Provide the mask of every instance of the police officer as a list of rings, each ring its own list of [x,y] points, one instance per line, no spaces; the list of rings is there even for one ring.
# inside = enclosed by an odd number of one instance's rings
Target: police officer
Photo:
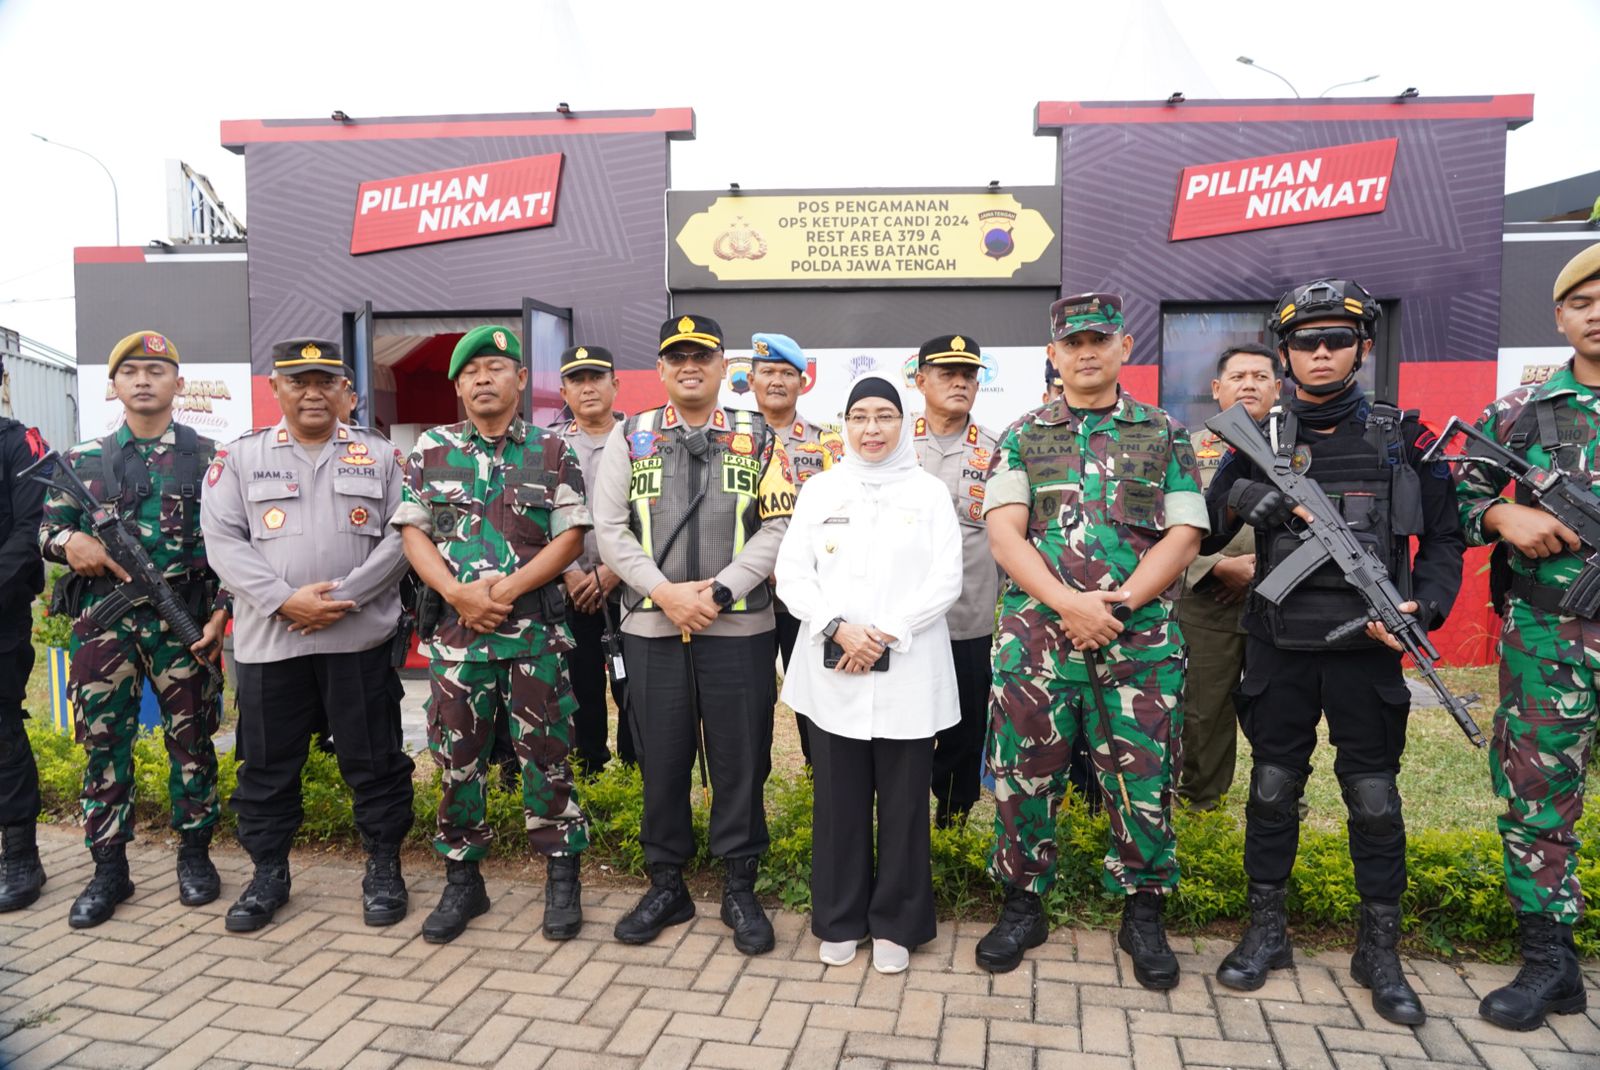
[[[562,575],[574,611],[569,620],[575,646],[565,657],[578,703],[576,760],[582,769],[596,773],[609,762],[606,681],[611,676],[611,692],[618,709],[617,755],[629,766],[638,761],[624,708],[625,679],[614,678],[614,667],[608,668],[604,637],[620,620],[620,579],[600,558],[593,529],[585,533],[583,552]],[[563,351],[560,365],[561,395],[572,416],[559,433],[564,442],[573,450],[587,485],[592,483],[611,432],[624,415],[614,410],[618,387],[611,351],[601,346],[575,346]]]
[[[1232,696],[1240,680],[1244,655],[1243,602],[1255,570],[1254,531],[1243,524],[1226,546],[1214,553],[1201,555],[1187,568],[1177,612],[1189,650],[1182,718],[1182,771],[1177,793],[1193,810],[1214,810],[1232,784],[1236,760],[1237,720]],[[1210,392],[1222,411],[1241,401],[1254,419],[1262,420],[1277,401],[1281,384],[1280,362],[1276,351],[1253,342],[1226,348],[1218,360]],[[1215,433],[1202,427],[1192,438],[1203,486],[1209,486],[1228,444]]]
[[[109,352],[108,371],[112,388],[124,409],[124,422],[110,435],[75,445],[64,458],[99,501],[115,509],[174,591],[202,625],[202,639],[189,649],[178,643],[152,609],[142,605],[103,629],[88,614],[126,575],[91,531],[91,522],[78,503],[58,491],[48,494],[39,535],[43,555],[73,569],[67,601],[76,619],[70,647],[69,689],[75,711],[77,736],[88,754],[81,799],[86,843],[95,862],[95,872],[70,909],[69,924],[76,929],[100,925],[133,893],[125,847],[132,838],[133,749],[142,694],[148,680],[160,701],[163,735],[171,769],[171,826],[181,833],[177,870],[180,901],[189,906],[204,905],[220,895],[220,881],[208,850],[218,816],[217,765],[212,740],[220,712],[219,698],[197,657],[217,658],[229,604],[206,560],[199,521],[203,475],[213,458],[214,443],[173,420],[174,402],[183,385],[177,349],[164,335],[146,330],[127,335]]]
[[[1003,592],[994,650],[990,766],[996,781],[996,842],[988,870],[1007,887],[1001,919],[977,944],[977,963],[991,973],[1011,970],[1048,935],[1041,897],[1056,879],[1053,834],[1071,742],[1084,726],[1110,817],[1111,838],[1101,882],[1125,903],[1118,940],[1142,986],[1159,990],[1177,986],[1180,970],[1163,928],[1164,901],[1179,879],[1171,815],[1177,698],[1182,686],[1183,639],[1172,613],[1172,594],[1208,526],[1188,433],[1159,408],[1135,402],[1117,383],[1134,341],[1125,331],[1120,296],[1101,292],[1066,297],[1051,305],[1051,356],[1064,381],[1063,399],[1023,416],[1007,430],[994,456],[983,505],[995,556],[1011,579]]]
[[[401,688],[390,651],[400,614],[397,580],[408,570],[399,534],[385,523],[399,506],[402,480],[397,450],[377,432],[344,422],[349,385],[337,342],[301,337],[274,345],[270,385],[283,417],[275,426],[250,432],[220,451],[207,473],[201,523],[212,565],[235,598],[234,656],[239,714],[238,753],[242,763],[230,805],[238,817],[238,838],[255,863],[254,876],[224,919],[229,932],[253,931],[267,925],[290,897],[289,849],[303,817],[300,776],[315,725],[329,725],[340,770],[352,792],[356,825],[368,856],[363,888],[363,918],[367,925],[391,925],[405,917],[408,902],[398,851],[412,824],[412,760],[404,751],[400,721]]]
[[[1328,643],[1327,632],[1367,613],[1367,606],[1331,563],[1301,583],[1278,607],[1252,594],[1245,608],[1246,651],[1237,712],[1253,753],[1243,866],[1249,879],[1250,925],[1217,972],[1221,984],[1245,991],[1261,987],[1269,971],[1293,963],[1282,905],[1299,838],[1298,805],[1317,741],[1316,724],[1325,714],[1349,821],[1349,845],[1361,904],[1352,976],[1371,991],[1374,1010],[1396,1024],[1420,1024],[1426,1012],[1402,973],[1395,949],[1406,882],[1404,822],[1396,783],[1410,706],[1397,642],[1377,623],[1337,643]],[[1321,278],[1282,295],[1270,321],[1296,387],[1285,412],[1269,418],[1269,437],[1286,461],[1309,471],[1410,600],[1405,606],[1429,629],[1442,624],[1459,589],[1464,542],[1447,465],[1423,465],[1419,457],[1434,438],[1415,415],[1368,399],[1355,377],[1370,350],[1380,307],[1365,289],[1347,280]],[[1302,543],[1286,525],[1293,506],[1260,472],[1230,451],[1223,459],[1206,495],[1215,531],[1202,548],[1211,553],[1228,543],[1242,522],[1255,527],[1257,583]],[[1418,538],[1417,558],[1410,560],[1409,540]]]
[[[44,485],[32,479],[19,479],[20,472],[43,456],[48,449],[38,431],[9,418],[0,417],[0,833],[3,837],[3,852],[0,856],[0,913],[22,909],[35,902],[46,879],[36,845],[36,824],[41,808],[38,773],[24,723],[28,716],[23,705],[35,655],[31,635],[33,598],[44,588],[44,575],[37,542],[44,500]]]
[[[1499,496],[1506,473],[1480,466],[1464,465],[1459,486],[1461,516],[1471,544],[1497,543],[1495,553],[1510,569],[1509,599],[1500,644],[1502,694],[1492,734],[1491,778],[1495,792],[1508,804],[1499,821],[1508,894],[1519,924],[1523,965],[1513,981],[1483,998],[1479,1014],[1497,1025],[1518,1031],[1535,1029],[1550,1014],[1581,1014],[1588,1004],[1573,940],[1573,926],[1584,910],[1575,822],[1583,804],[1586,770],[1597,735],[1595,653],[1600,647],[1600,622],[1560,612],[1559,603],[1594,548],[1582,545],[1574,532],[1531,504],[1530,495],[1518,485],[1515,502]],[[1479,428],[1537,466],[1565,471],[1581,485],[1594,485],[1600,435],[1600,243],[1582,250],[1559,272],[1554,287],[1556,325],[1574,348],[1569,362],[1541,385],[1520,388],[1488,406]]]
[[[843,441],[837,432],[810,422],[797,414],[797,400],[808,383],[807,359],[798,344],[789,336],[773,333],[757,333],[752,336],[752,369],[750,375],[754,397],[762,415],[789,457],[797,490],[812,476],[828,469],[843,456]],[[779,654],[786,673],[798,635],[799,621],[775,598],[774,611]],[[806,717],[796,712],[796,725],[806,766],[812,764]]]
[[[1044,404],[1049,404],[1062,397],[1064,390],[1064,382],[1059,372],[1057,372],[1051,359],[1047,356],[1044,369],[1044,381],[1045,389],[1041,399]]]
[[[435,759],[445,772],[434,849],[446,859],[447,883],[438,906],[423,923],[422,934],[429,943],[449,943],[491,905],[478,867],[492,838],[486,815],[487,766],[498,720],[508,719],[522,774],[523,804],[530,847],[548,858],[543,933],[548,940],[569,940],[581,930],[580,854],[588,844],[588,825],[579,807],[567,759],[574,740],[575,699],[563,655],[572,649],[561,574],[581,554],[584,531],[592,526],[576,457],[557,435],[524,422],[517,409],[528,380],[519,339],[503,327],[485,324],[463,334],[452,354],[447,373],[468,416],[467,420],[421,434],[406,464],[402,504],[390,523],[401,529],[410,565],[433,593],[418,615],[430,662],[429,739]]]
[[[631,416],[612,433],[593,493],[601,557],[631,587],[623,629],[631,719],[645,788],[641,840],[652,886],[614,929],[618,941],[641,944],[694,916],[694,904],[682,880],[682,867],[694,854],[689,780],[700,739],[711,782],[710,851],[727,864],[721,915],[741,953],[758,955],[774,948],[774,932],[754,893],[760,856],[769,843],[761,793],[770,770],[775,646],[769,579],[795,497],[788,457],[760,414],[719,407],[718,386],[726,371],[721,328],[705,316],[671,316],[661,327],[657,364],[670,404]]]
[[[924,413],[913,422],[913,444],[923,468],[943,481],[950,494],[962,534],[963,584],[961,596],[947,615],[962,721],[936,734],[932,770],[932,788],[938,825],[948,827],[963,824],[978,798],[991,678],[989,653],[1000,579],[983,521],[984,483],[997,440],[992,433],[970,419],[983,363],[979,344],[971,337],[958,334],[934,338],[920,346],[915,383],[924,400]]]

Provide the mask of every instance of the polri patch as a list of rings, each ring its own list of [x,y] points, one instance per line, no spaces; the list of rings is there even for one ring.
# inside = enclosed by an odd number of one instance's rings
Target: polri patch
[[[274,531],[280,529],[287,519],[285,512],[279,507],[273,506],[264,513],[262,519],[266,528]]]
[[[349,515],[349,519],[352,524],[358,526],[365,526],[369,518],[369,514],[368,509],[358,506],[351,509]]]

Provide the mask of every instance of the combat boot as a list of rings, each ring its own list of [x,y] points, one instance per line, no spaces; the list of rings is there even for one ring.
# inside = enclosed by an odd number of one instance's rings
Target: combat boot
[[[721,920],[733,930],[735,948],[746,955],[764,954],[772,950],[776,944],[774,930],[755,894],[755,886],[760,862],[757,855],[725,859],[726,875],[721,908]]]
[[[582,925],[581,886],[580,873],[581,864],[580,855],[550,856],[547,861],[547,876],[542,932],[547,939],[558,941],[568,940],[578,935]]]
[[[1035,893],[1007,884],[1006,899],[998,922],[978,943],[975,954],[977,965],[992,973],[1010,972],[1019,965],[1026,950],[1042,945],[1048,937],[1048,926],[1040,897]]]
[[[71,906],[69,914],[69,926],[73,928],[88,928],[98,926],[111,918],[116,905],[132,897],[136,889],[130,878],[125,842],[110,845],[91,847],[90,852],[95,864],[95,871],[87,885]]]
[[[1396,949],[1401,915],[1399,905],[1363,900],[1360,907],[1357,948],[1351,959],[1350,973],[1357,983],[1372,990],[1372,1005],[1381,1017],[1397,1025],[1421,1025],[1427,1018],[1416,993],[1405,979]]]
[[[408,891],[402,875],[398,845],[368,843],[365,875],[362,884],[362,902],[363,920],[366,925],[376,927],[396,924],[407,915],[409,904]]]
[[[209,856],[209,848],[213,835],[212,826],[199,829],[184,830],[181,834],[181,844],[177,854],[176,870],[180,901],[183,905],[193,907],[209,903],[219,898],[221,886],[220,876]]]
[[[0,828],[0,833],[3,837],[3,851],[0,855],[0,913],[15,911],[27,907],[38,899],[46,878],[37,849],[36,836],[36,824],[30,823]]]
[[[1250,882],[1248,896],[1251,914],[1249,923],[1239,943],[1222,961],[1216,975],[1220,984],[1239,991],[1255,991],[1263,986],[1270,970],[1290,967],[1293,963],[1292,945],[1287,932],[1285,909],[1286,887],[1280,884]]]
[[[230,932],[249,932],[259,930],[272,922],[276,911],[288,903],[291,890],[290,868],[287,857],[256,859],[253,877],[237,900],[228,910],[225,917],[225,929]]]
[[[1523,966],[1510,984],[1490,992],[1480,1003],[1479,1012],[1482,1017],[1503,1028],[1528,1032],[1542,1024],[1548,1014],[1578,1014],[1587,1010],[1587,998],[1574,944],[1572,927],[1549,915],[1538,913],[1520,913],[1518,917]]]
[[[1176,987],[1179,982],[1179,964],[1169,945],[1164,929],[1163,916],[1166,896],[1154,891],[1140,891],[1126,898],[1117,944],[1131,957],[1136,980],[1146,989],[1165,990]]]
[[[695,905],[682,881],[681,867],[667,863],[655,863],[650,866],[651,885],[634,909],[619,920],[614,928],[614,939],[627,944],[644,944],[654,940],[665,927],[690,921],[695,915]]]
[[[462,934],[470,920],[487,912],[491,905],[477,862],[456,860],[446,858],[446,884],[437,908],[424,920],[421,931],[426,942],[437,944],[449,943]]]

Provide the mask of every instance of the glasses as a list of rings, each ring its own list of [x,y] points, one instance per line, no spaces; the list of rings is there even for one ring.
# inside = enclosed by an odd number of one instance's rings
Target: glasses
[[[890,428],[900,423],[904,417],[900,414],[884,414],[873,416],[860,413],[850,413],[845,417],[845,421],[852,429],[863,429],[869,426],[877,426],[883,428]]]
[[[660,359],[670,366],[675,367],[681,367],[686,361],[702,366],[711,364],[718,356],[717,351],[706,349],[697,349],[692,351],[672,350],[660,354]]]
[[[1354,347],[1359,339],[1359,333],[1352,327],[1329,327],[1325,328],[1309,328],[1292,331],[1287,337],[1285,343],[1288,349],[1294,352],[1313,353],[1324,345],[1332,352]]]

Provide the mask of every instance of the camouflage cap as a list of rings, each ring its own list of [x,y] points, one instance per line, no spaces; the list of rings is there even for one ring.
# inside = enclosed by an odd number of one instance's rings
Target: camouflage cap
[[[1583,249],[1567,263],[1557,277],[1554,286],[1554,301],[1561,302],[1569,292],[1583,283],[1600,276],[1600,242]]]
[[[514,332],[504,327],[490,324],[476,327],[464,334],[453,350],[446,377],[453,381],[469,361],[480,356],[498,356],[507,357],[521,363],[522,349],[520,341]]]
[[[141,330],[128,335],[117,342],[110,352],[108,363],[108,377],[114,376],[119,365],[125,360],[159,360],[178,366],[180,357],[174,345],[163,335],[155,331]]]
[[[1059,340],[1079,331],[1094,331],[1112,335],[1125,329],[1121,296],[1113,293],[1086,293],[1065,297],[1053,303],[1050,309],[1051,340]]]
[[[343,361],[338,343],[330,340],[309,338],[296,338],[275,343],[271,350],[274,374],[295,375],[305,372],[318,371],[337,376],[349,376]]]

